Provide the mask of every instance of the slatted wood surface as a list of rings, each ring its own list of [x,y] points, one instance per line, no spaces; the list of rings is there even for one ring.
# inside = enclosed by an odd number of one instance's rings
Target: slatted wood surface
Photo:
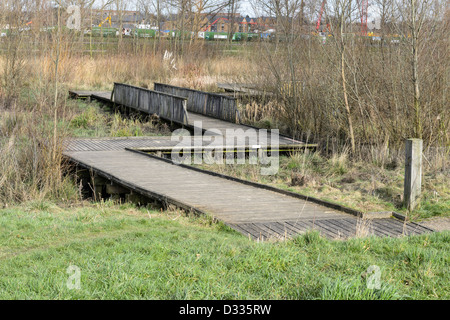
[[[192,112],[189,112],[187,122],[185,126],[192,129],[197,128],[201,129],[204,132],[209,131],[210,133],[217,130],[224,136],[226,136],[227,130],[232,130],[236,131],[240,129],[243,133],[243,137],[250,130],[254,130],[256,129],[246,125],[233,123],[219,119],[213,118],[200,114]],[[111,102],[111,92],[105,92],[107,91],[99,92],[79,91],[71,90],[71,95],[76,97],[79,96],[85,97],[90,96],[95,99],[107,102]],[[279,135],[279,142],[280,148],[287,147],[316,147],[316,144],[307,143],[281,135]],[[259,141],[258,144],[263,145],[268,144],[264,142],[267,141],[270,143],[270,129],[268,135],[268,140]],[[98,142],[92,142],[96,144]],[[246,142],[248,142],[247,138]]]
[[[365,237],[369,236],[388,237],[393,237],[417,235],[432,231],[420,225],[413,223],[405,223],[393,218],[389,219],[383,219],[363,220],[353,217],[344,217],[346,218],[318,219],[283,220],[270,222],[257,222],[249,223],[229,224],[229,226],[243,234],[256,240],[283,239],[289,239],[308,231],[318,231],[321,235],[331,239],[347,239],[355,237]]]
[[[192,113],[192,111],[189,115],[189,119],[188,126],[195,128],[200,128],[204,131],[208,131],[211,133],[217,130],[222,135],[226,137],[227,135],[227,130],[236,133],[241,132],[245,136],[249,131],[252,132],[259,131],[256,129],[245,125],[232,123],[218,119],[211,118],[200,114]],[[278,138],[278,142],[280,146],[284,146],[313,147],[318,146],[315,144],[307,144],[301,141],[290,138],[285,136],[279,135]],[[268,130],[267,140],[259,141],[258,144],[266,145],[271,143],[270,137],[270,130]]]
[[[228,223],[238,223],[271,221],[279,219],[305,219],[343,217],[347,215],[325,207],[266,190],[250,187],[246,185],[188,169],[166,162],[123,150],[113,151],[65,152],[71,159],[88,166],[99,172],[104,172],[122,182],[175,199],[192,207],[209,213]]]
[[[272,191],[258,188],[205,173],[187,169],[177,165],[124,150],[114,150],[112,151],[66,151],[65,155],[73,161],[98,173],[115,182],[142,194],[159,199],[164,199],[175,204],[181,204],[185,207],[208,214],[221,221],[245,235],[254,239],[283,238],[292,236],[315,228],[325,236],[335,239],[355,236],[358,232],[358,218],[321,205]],[[373,221],[369,229],[369,234],[385,236],[399,236],[403,234],[419,234],[432,231],[416,224],[408,223],[405,230],[402,223],[394,219],[378,219]]]
[[[223,120],[234,123],[239,122],[238,120],[237,103],[235,98],[218,94],[206,92],[159,83],[154,83],[154,90],[157,91],[164,92],[187,98],[187,109],[192,112],[214,118]]]
[[[103,97],[108,98],[110,99],[111,95],[111,91],[96,91],[76,90],[70,90],[69,92],[69,96],[70,96],[73,98],[83,99],[84,98],[89,98],[93,96]]]
[[[155,91],[120,83],[114,83],[114,96],[113,98],[115,103],[127,106],[136,110],[150,114],[155,114],[163,118],[183,124],[187,124],[188,120],[187,109],[187,102],[186,98],[167,93]]]
[[[136,149],[144,151],[162,151],[171,150],[180,144],[181,138],[175,138],[168,136],[150,136],[146,137],[92,138],[74,138],[66,140],[64,144],[65,151],[95,151],[122,150],[127,148],[132,149]],[[280,143],[277,149],[286,150],[292,150],[304,147],[304,144],[300,144],[286,139],[280,138]],[[211,142],[205,140],[201,137],[195,137],[190,137],[192,149],[194,150],[198,146],[202,146],[202,149],[208,150],[208,148]],[[245,144],[234,145],[234,144],[227,145],[225,137],[224,139],[223,149],[225,150],[229,147],[250,149],[253,147],[250,143],[249,139],[241,139]],[[271,146],[270,136],[268,136],[267,140],[259,140],[258,143],[261,147],[266,148]]]
[[[64,145],[66,151],[105,151],[122,150],[126,148],[145,149],[158,151],[168,148],[170,149],[176,146],[177,142],[172,142],[170,136],[164,136],[162,137],[157,136],[153,137],[134,137],[112,138],[76,138],[67,140]]]
[[[267,95],[271,94],[257,89],[256,89],[254,85],[248,84],[228,83],[218,83],[217,86],[218,88],[223,89],[228,92],[233,92],[246,94],[251,95],[257,95],[255,96],[262,95]]]
[[[97,92],[92,94],[91,97],[94,99],[103,101],[108,102],[112,101],[111,100],[111,93],[110,91],[106,91],[104,92]]]

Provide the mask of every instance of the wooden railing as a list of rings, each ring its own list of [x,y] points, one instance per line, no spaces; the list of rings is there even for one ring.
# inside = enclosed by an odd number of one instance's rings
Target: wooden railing
[[[240,123],[237,107],[236,99],[222,95],[195,90],[187,88],[178,87],[166,84],[154,83],[154,89],[155,91],[167,93],[187,98],[187,110],[191,112],[198,113],[207,116],[235,123]]]
[[[113,99],[114,103],[126,106],[145,113],[151,114],[155,114],[164,119],[187,125],[188,123],[187,104],[187,100],[185,97],[159,91],[155,91],[126,84],[120,83],[114,83]]]

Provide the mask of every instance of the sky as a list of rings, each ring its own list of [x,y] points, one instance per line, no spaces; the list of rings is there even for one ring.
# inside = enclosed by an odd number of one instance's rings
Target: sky
[[[253,17],[255,14],[248,0],[241,0],[239,12],[240,13],[245,16],[246,15]],[[126,2],[130,3],[129,4],[129,8],[130,10],[134,10],[136,7],[135,3],[137,2],[135,0],[131,0]],[[96,0],[95,3],[98,6],[100,6],[107,1],[104,0]]]
[[[248,1],[242,1],[241,6],[240,13],[244,15],[247,14],[251,16],[253,16],[255,15],[253,9]]]
[[[240,0],[240,8],[238,12],[242,14],[244,16],[248,15],[251,17],[256,17],[257,15],[253,9],[251,4],[249,0]],[[370,5],[369,10],[369,19],[375,16],[379,16],[375,7]],[[128,5],[127,9],[131,10],[135,10],[136,8],[136,4],[137,0],[129,0],[127,1]],[[106,2],[106,0],[95,0],[95,4],[98,6],[101,6],[101,4]],[[148,0],[151,1],[153,0]]]

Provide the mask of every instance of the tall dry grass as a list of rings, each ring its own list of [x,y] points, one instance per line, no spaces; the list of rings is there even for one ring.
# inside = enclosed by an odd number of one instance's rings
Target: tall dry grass
[[[389,38],[383,43],[357,37],[345,39],[344,66],[341,68],[341,48],[339,44],[339,34],[333,34],[324,45],[313,37],[306,38],[299,35],[290,41],[276,47],[269,43],[260,43],[260,49],[253,59],[258,62],[259,69],[252,78],[261,90],[271,91],[276,95],[270,107],[260,113],[259,119],[265,117],[283,125],[289,135],[302,138],[308,135],[323,146],[331,139],[336,139],[342,145],[349,144],[353,135],[357,146],[354,153],[358,156],[367,153],[368,146],[375,146],[380,150],[385,146],[396,149],[401,148],[405,139],[417,136],[415,124],[417,116],[414,107],[414,89],[412,83],[411,50],[410,38],[406,37],[396,44],[392,44]],[[439,24],[433,30],[428,25],[421,38],[420,54],[418,58],[421,96],[420,103],[421,135],[427,147],[450,147],[450,118],[448,110],[449,75],[448,43],[446,34],[448,19],[446,23]],[[251,115],[249,120],[254,120],[255,107],[249,104],[243,114]],[[344,96],[342,75],[345,70],[345,84],[347,91]],[[350,119],[353,129],[351,133],[349,126]]]
[[[63,141],[65,137],[65,132],[63,128],[59,128],[55,133],[52,123],[36,115],[14,111],[2,114],[0,121],[0,203],[5,205],[24,201],[47,198],[68,199],[73,199],[76,195],[75,189],[71,187],[69,178],[64,175],[66,167],[62,155]]]
[[[293,64],[289,64],[281,45],[274,51],[270,44],[252,44],[231,56],[221,52],[220,47],[198,44],[185,48],[182,55],[173,50],[173,63],[164,59],[164,53],[171,50],[170,44],[165,43],[155,50],[153,46],[136,45],[124,50],[120,50],[92,55],[78,52],[69,40],[61,44],[58,71],[59,92],[57,107],[57,119],[70,119],[74,111],[66,107],[67,89],[111,90],[114,82],[123,82],[150,88],[153,82],[163,82],[208,91],[216,90],[216,82],[256,83],[269,94],[261,101],[254,101],[240,106],[242,120],[269,128],[278,127],[284,133],[318,143],[326,154],[347,154],[348,138],[347,126],[342,107],[341,90],[337,81],[336,56],[330,48],[311,41],[300,41],[295,49],[296,59]],[[1,110],[0,127],[1,166],[0,180],[4,199],[19,199],[54,193],[63,183],[61,167],[51,161],[60,159],[65,129],[58,126],[56,132],[50,123],[53,115],[55,71],[52,41],[40,51],[21,56],[21,80],[17,85],[15,102],[6,113]],[[348,58],[358,60],[349,67],[350,102],[354,118],[355,135],[357,142],[357,160],[376,162],[383,166],[394,166],[403,163],[402,142],[411,133],[406,106],[408,91],[401,91],[408,75],[405,71],[406,65],[401,56],[402,51],[397,47],[384,48],[384,55],[371,54],[370,50],[354,47],[362,53],[350,52]],[[440,111],[445,103],[446,92],[442,77],[448,65],[441,57],[431,64],[440,80],[435,83],[429,76],[424,81],[425,103],[430,113],[424,121],[425,154],[428,158],[424,163],[432,168],[448,168],[449,116]],[[293,67],[296,77],[295,87],[285,86],[284,80]],[[331,158],[336,162],[337,170],[346,170],[342,166],[348,159]],[[382,77],[379,71],[386,63],[390,69],[388,76]],[[4,55],[0,55],[0,73],[4,73],[6,60]],[[21,187],[22,181],[28,181],[32,188],[27,191],[26,183]],[[45,178],[47,174],[51,177],[52,183]],[[4,92],[4,88],[0,87],[0,97]],[[26,159],[33,159],[30,166]],[[34,114],[31,119],[26,114]],[[359,92],[354,91],[358,84]]]
[[[0,103],[0,205],[48,197],[65,198],[77,197],[68,179],[64,174],[66,169],[62,153],[64,140],[68,134],[68,125],[74,116],[74,111],[67,102],[67,89],[110,90],[115,82],[123,82],[151,88],[153,83],[157,81],[204,90],[212,90],[218,82],[232,81],[242,75],[242,70],[247,67],[246,61],[238,58],[224,58],[217,56],[185,51],[183,57],[174,55],[174,65],[164,59],[164,50],[160,50],[155,53],[149,50],[136,50],[128,52],[112,52],[108,54],[92,56],[77,53],[71,45],[64,41],[60,43],[57,79],[55,75],[55,65],[54,42],[42,47],[41,52],[28,53],[22,51],[20,58],[21,63],[20,80],[10,89],[14,90],[14,102],[7,105]],[[4,74],[8,56],[0,54],[0,76]],[[55,80],[58,87],[57,101],[55,105]],[[0,86],[0,99],[5,92],[4,86]]]
[[[211,58],[211,59],[176,57],[173,66],[169,61],[165,61],[163,53],[143,55],[139,54],[127,54],[120,53],[116,54],[101,55],[93,58],[86,55],[75,55],[64,57],[59,61],[59,81],[68,88],[83,90],[110,90],[115,82],[123,82],[152,88],[154,82],[164,82],[187,87],[204,90],[215,90],[217,82],[232,82],[242,80],[252,71],[252,63],[239,57]],[[54,63],[51,57],[47,56],[27,58],[25,64],[28,83],[44,79],[54,81]],[[0,70],[5,60],[0,58]],[[38,69],[40,74],[36,74]]]

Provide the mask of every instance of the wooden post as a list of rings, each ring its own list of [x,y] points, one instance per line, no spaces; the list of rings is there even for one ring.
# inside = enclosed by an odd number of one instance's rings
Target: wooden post
[[[107,179],[106,179],[95,174],[94,175],[92,178],[93,189],[94,197],[94,201],[99,201],[103,196],[104,187],[105,187],[108,182]]]
[[[409,211],[413,211],[417,204],[417,200],[420,195],[421,191],[422,161],[422,147],[423,143],[421,139],[407,139],[405,145],[405,168],[404,191],[404,204]]]

